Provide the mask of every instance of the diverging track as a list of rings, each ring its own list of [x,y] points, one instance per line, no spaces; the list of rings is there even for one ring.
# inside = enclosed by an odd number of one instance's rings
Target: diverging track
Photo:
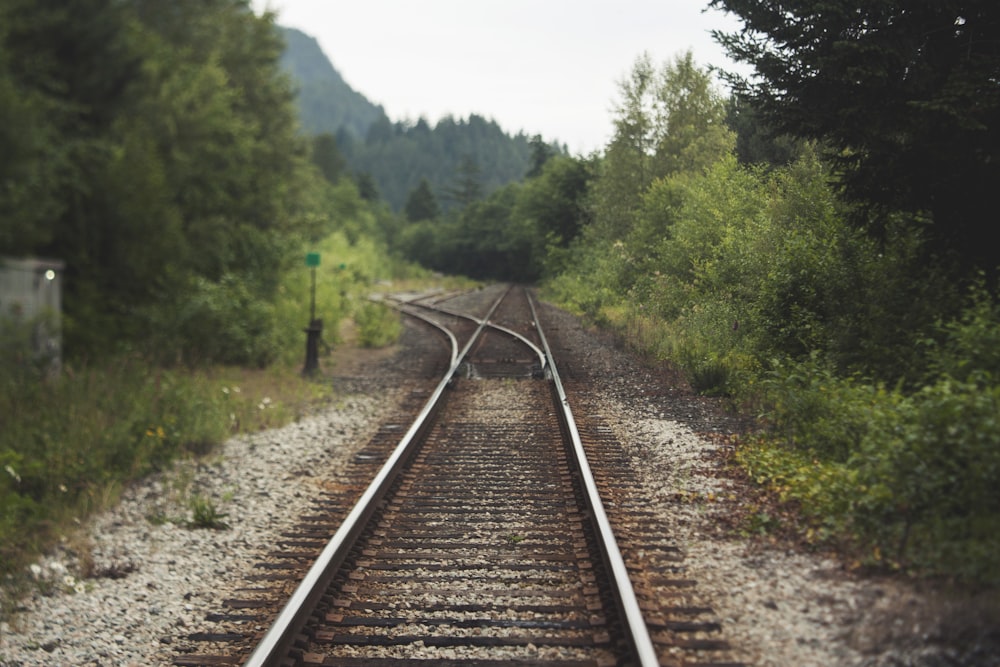
[[[487,291],[424,302],[414,300],[398,305],[402,311],[429,322],[446,335],[452,348],[450,369],[421,412],[343,522],[245,664],[251,666],[273,665],[394,667],[412,664],[491,666],[513,664],[575,666],[660,664],[604,509],[543,332],[537,326],[537,314],[525,290]],[[189,656],[177,664],[198,664]]]

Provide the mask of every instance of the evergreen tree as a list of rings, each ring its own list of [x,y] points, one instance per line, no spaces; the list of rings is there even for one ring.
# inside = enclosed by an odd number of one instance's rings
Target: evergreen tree
[[[311,157],[313,162],[319,169],[328,182],[333,183],[338,182],[346,167],[345,159],[338,149],[337,142],[333,135],[324,133],[313,137]]]
[[[548,160],[556,154],[556,152],[553,147],[545,142],[540,135],[534,135],[529,142],[531,149],[531,165],[526,175],[527,178],[533,178],[540,175],[544,166]]]
[[[615,111],[614,125],[615,130],[592,188],[594,217],[593,232],[605,240],[623,239],[631,230],[642,202],[642,195],[656,179],[684,170],[692,170],[709,164],[729,149],[729,133],[725,126],[726,105],[724,99],[713,86],[710,75],[696,66],[691,53],[687,52],[657,70],[648,54],[638,58],[629,77],[620,83],[620,100]]]
[[[483,198],[484,189],[482,181],[482,171],[476,160],[471,155],[466,155],[462,159],[458,167],[453,184],[445,190],[445,197],[464,208]]]
[[[1000,179],[1000,15],[1000,6],[992,0],[915,0],[911,2],[832,0],[777,4],[766,0],[712,0],[711,5],[735,14],[744,24],[740,32],[716,35],[734,59],[754,66],[755,76],[749,81],[730,77],[777,130],[825,142],[832,148],[830,156],[842,175],[845,193],[873,213],[879,228],[895,210],[912,211],[915,230],[927,227],[920,214],[930,214],[932,234],[940,248],[949,249],[969,265],[993,270],[1000,262],[1000,247],[994,241],[994,217],[983,214],[992,208],[995,188]]]
[[[440,212],[440,208],[427,178],[422,178],[416,187],[410,194],[404,208],[404,212],[408,221],[415,222],[438,219]]]
[[[360,196],[366,201],[374,202],[379,200],[379,193],[373,178],[369,172],[361,172],[356,175],[355,179]]]
[[[291,91],[276,65],[283,46],[269,17],[257,18],[246,3],[229,0],[131,0],[0,0],[0,149],[6,151],[0,161],[0,253],[35,254],[63,259],[67,267],[67,353],[95,354],[126,341],[148,341],[151,334],[160,334],[166,355],[206,342],[195,303],[222,309],[239,307],[237,300],[217,297],[238,290],[244,300],[265,300],[271,293],[299,225],[297,172],[303,167],[304,145],[296,137]],[[229,347],[231,355],[248,348]]]

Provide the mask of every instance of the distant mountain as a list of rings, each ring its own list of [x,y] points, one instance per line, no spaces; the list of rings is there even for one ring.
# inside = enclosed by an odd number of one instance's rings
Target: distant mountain
[[[382,107],[374,104],[347,84],[321,49],[316,39],[296,29],[278,26],[287,45],[280,62],[282,67],[292,78],[295,83],[301,126],[306,133],[312,135],[326,133],[334,135],[346,131],[358,138],[364,138],[373,123],[388,119]]]
[[[444,117],[432,127],[423,117],[415,123],[392,122],[381,107],[373,104],[347,84],[322,51],[316,39],[296,29],[280,27],[287,46],[280,63],[295,85],[301,125],[308,135],[327,133],[335,136],[338,149],[353,173],[369,175],[381,198],[397,211],[401,210],[410,194],[424,178],[428,181],[442,208],[446,210],[460,203],[453,195],[457,188],[468,188],[470,178],[476,179],[475,188],[483,196],[509,183],[522,180],[530,167],[532,150],[527,135],[509,136],[492,120],[473,114],[467,120]],[[555,152],[565,152],[565,147],[552,146]]]

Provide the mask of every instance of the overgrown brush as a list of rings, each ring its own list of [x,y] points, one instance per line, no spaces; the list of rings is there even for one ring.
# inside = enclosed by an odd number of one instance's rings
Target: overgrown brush
[[[90,366],[68,366],[60,377],[46,378],[32,367],[7,354],[0,362],[4,369],[0,387],[0,412],[3,416],[0,445],[0,571],[12,572],[54,540],[70,521],[111,505],[128,481],[170,466],[178,457],[203,456],[232,433],[280,425],[301,414],[297,405],[314,400],[322,388],[294,377],[294,384],[282,383],[280,370],[253,374],[238,370],[195,373],[184,369],[162,370],[137,357],[123,357]]]
[[[933,373],[918,389],[889,388],[857,378],[840,378],[816,360],[776,365],[763,387],[770,430],[764,437],[741,451],[740,458],[753,477],[786,499],[798,502],[808,520],[808,538],[848,540],[862,561],[982,581],[1000,582],[1000,427],[1000,310],[980,291],[962,317],[940,327],[943,341],[932,345]]]
[[[402,325],[398,313],[391,308],[384,304],[375,302],[365,302],[358,307],[354,314],[354,320],[358,327],[358,342],[365,347],[383,347],[397,341],[402,331]]]
[[[743,446],[739,458],[753,478],[802,510],[807,538],[848,546],[859,561],[980,581],[1000,581],[1000,367],[1000,309],[994,292],[977,286],[963,311],[959,275],[932,255],[902,213],[885,219],[881,244],[852,227],[824,166],[807,150],[793,165],[773,170],[746,169],[727,157],[701,172],[667,176],[648,187],[634,227],[619,238],[585,236],[566,272],[550,281],[548,294],[595,322],[612,326],[635,346],[682,369],[697,392],[731,397],[734,404],[761,410],[762,436]]]

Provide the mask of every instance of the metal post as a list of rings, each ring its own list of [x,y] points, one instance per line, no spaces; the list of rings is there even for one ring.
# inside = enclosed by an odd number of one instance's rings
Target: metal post
[[[306,263],[311,269],[311,288],[310,321],[308,327],[304,330],[307,335],[305,361],[302,373],[305,377],[314,375],[319,371],[318,360],[318,349],[323,327],[321,319],[316,319],[315,311],[316,303],[316,269],[320,262],[320,257],[318,253],[309,253],[306,258]]]
[[[308,327],[303,330],[307,333],[306,346],[306,351],[305,362],[302,373],[306,376],[311,376],[317,373],[319,369],[318,362],[318,345],[321,337],[323,326],[321,319],[312,319]]]

